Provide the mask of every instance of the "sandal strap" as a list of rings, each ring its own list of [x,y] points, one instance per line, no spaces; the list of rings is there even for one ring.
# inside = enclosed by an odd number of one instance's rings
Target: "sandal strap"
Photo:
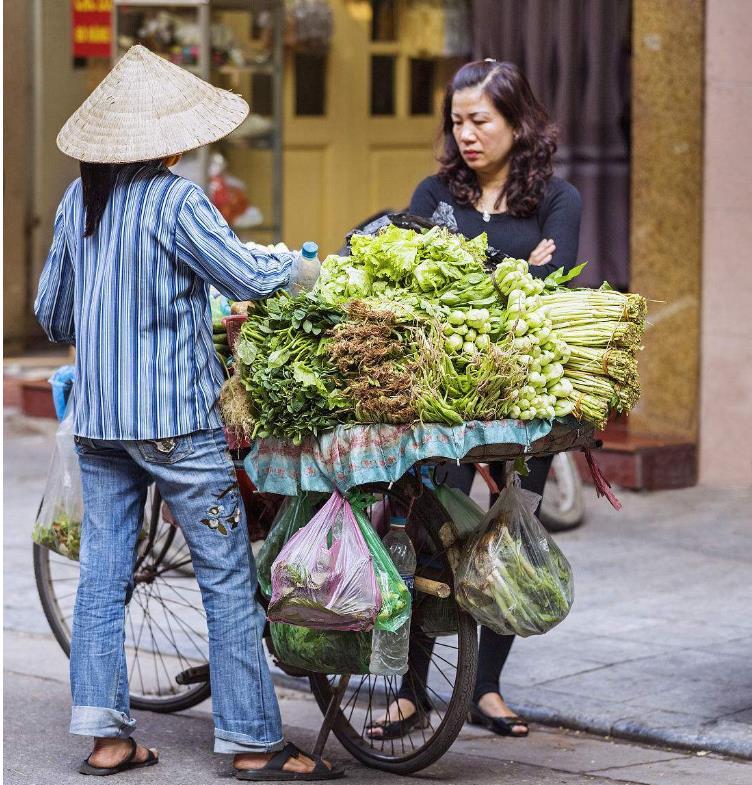
[[[261,770],[275,770],[282,771],[285,764],[291,758],[298,757],[301,753],[300,749],[292,742],[287,742],[282,750],[276,753]]]
[[[126,758],[118,765],[124,765],[133,762],[137,753],[138,747],[137,742],[131,737],[129,737],[128,740],[131,744],[131,748],[130,752]]]

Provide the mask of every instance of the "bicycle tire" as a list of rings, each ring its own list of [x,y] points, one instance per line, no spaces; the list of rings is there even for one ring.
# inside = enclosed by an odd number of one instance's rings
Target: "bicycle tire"
[[[581,478],[572,453],[564,452],[555,455],[553,465],[543,493],[540,514],[540,521],[547,530],[553,533],[567,531],[578,527],[583,523],[585,515],[585,508]]]
[[[441,722],[422,747],[412,750],[401,756],[385,754],[383,750],[378,750],[356,730],[340,708],[337,714],[332,729],[336,737],[349,753],[360,762],[368,767],[395,774],[411,774],[421,770],[435,762],[446,753],[460,733],[467,716],[475,684],[478,654],[477,625],[470,615],[458,608],[457,657],[456,678],[446,712]],[[442,554],[436,523],[445,520],[447,515],[433,492],[425,489],[424,503],[413,513],[436,545],[438,552]],[[332,687],[327,674],[311,673],[309,679],[311,689],[322,713],[326,713],[332,693]],[[399,497],[405,486],[401,480],[389,494]],[[449,564],[445,563],[444,568],[450,574]],[[395,745],[390,745],[393,754]]]
[[[54,637],[67,657],[70,657],[70,646],[71,632],[58,603],[50,568],[50,550],[35,543],[33,543],[33,561],[36,585],[43,611]],[[172,713],[192,708],[210,696],[211,692],[210,683],[206,681],[178,695],[166,697],[149,697],[136,694],[131,695],[130,704],[133,709],[151,711],[157,713]],[[160,522],[160,513],[161,499],[159,493],[156,489],[151,501],[147,501],[149,521],[147,540],[149,547],[155,542],[156,528]],[[162,543],[162,551],[167,552],[172,538],[168,535],[166,543]],[[141,564],[141,557],[136,564]]]

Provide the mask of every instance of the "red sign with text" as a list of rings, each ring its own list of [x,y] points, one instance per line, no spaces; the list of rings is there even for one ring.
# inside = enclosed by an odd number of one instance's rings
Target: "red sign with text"
[[[72,0],[72,23],[73,57],[101,57],[108,58],[111,54],[111,22],[112,0]]]

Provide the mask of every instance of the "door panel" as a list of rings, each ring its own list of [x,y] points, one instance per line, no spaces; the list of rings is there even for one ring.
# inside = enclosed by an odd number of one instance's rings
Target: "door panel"
[[[354,226],[384,207],[406,207],[417,182],[438,169],[433,150],[440,124],[441,87],[457,62],[435,57],[434,81],[426,88],[433,96],[433,114],[412,115],[412,58],[417,56],[404,16],[398,17],[396,27],[383,19],[372,28],[372,3],[367,0],[333,0],[334,34],[327,56],[325,86],[325,116],[295,116],[295,60],[292,54],[286,59],[285,86],[285,212],[283,238],[294,246],[307,239],[318,241],[322,254],[334,252],[341,246],[345,234]],[[372,56],[394,57],[393,115],[372,116]],[[372,41],[372,29],[396,29],[396,41],[388,37]],[[396,0],[397,14],[406,15],[412,6],[405,0]],[[320,84],[322,80],[308,80],[310,84]]]
[[[400,209],[407,207],[415,187],[434,167],[434,158],[432,148],[423,146],[411,149],[396,147],[372,148],[370,155],[369,177],[370,193],[369,213],[385,208]]]

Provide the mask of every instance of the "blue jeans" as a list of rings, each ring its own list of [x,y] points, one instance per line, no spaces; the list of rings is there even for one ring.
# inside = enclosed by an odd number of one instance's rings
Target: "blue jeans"
[[[256,572],[234,468],[221,428],[157,441],[107,441],[76,437],[82,480],[84,508],[80,550],[80,577],[74,613],[70,665],[73,704],[70,732],[86,736],[128,738],[136,727],[130,715],[125,645],[125,604],[130,595],[135,554],[149,482],[155,482],[187,541],[206,613],[209,636],[210,673],[215,731],[215,753],[270,752],[283,748],[281,718],[263,648],[264,613],[255,599]]]

